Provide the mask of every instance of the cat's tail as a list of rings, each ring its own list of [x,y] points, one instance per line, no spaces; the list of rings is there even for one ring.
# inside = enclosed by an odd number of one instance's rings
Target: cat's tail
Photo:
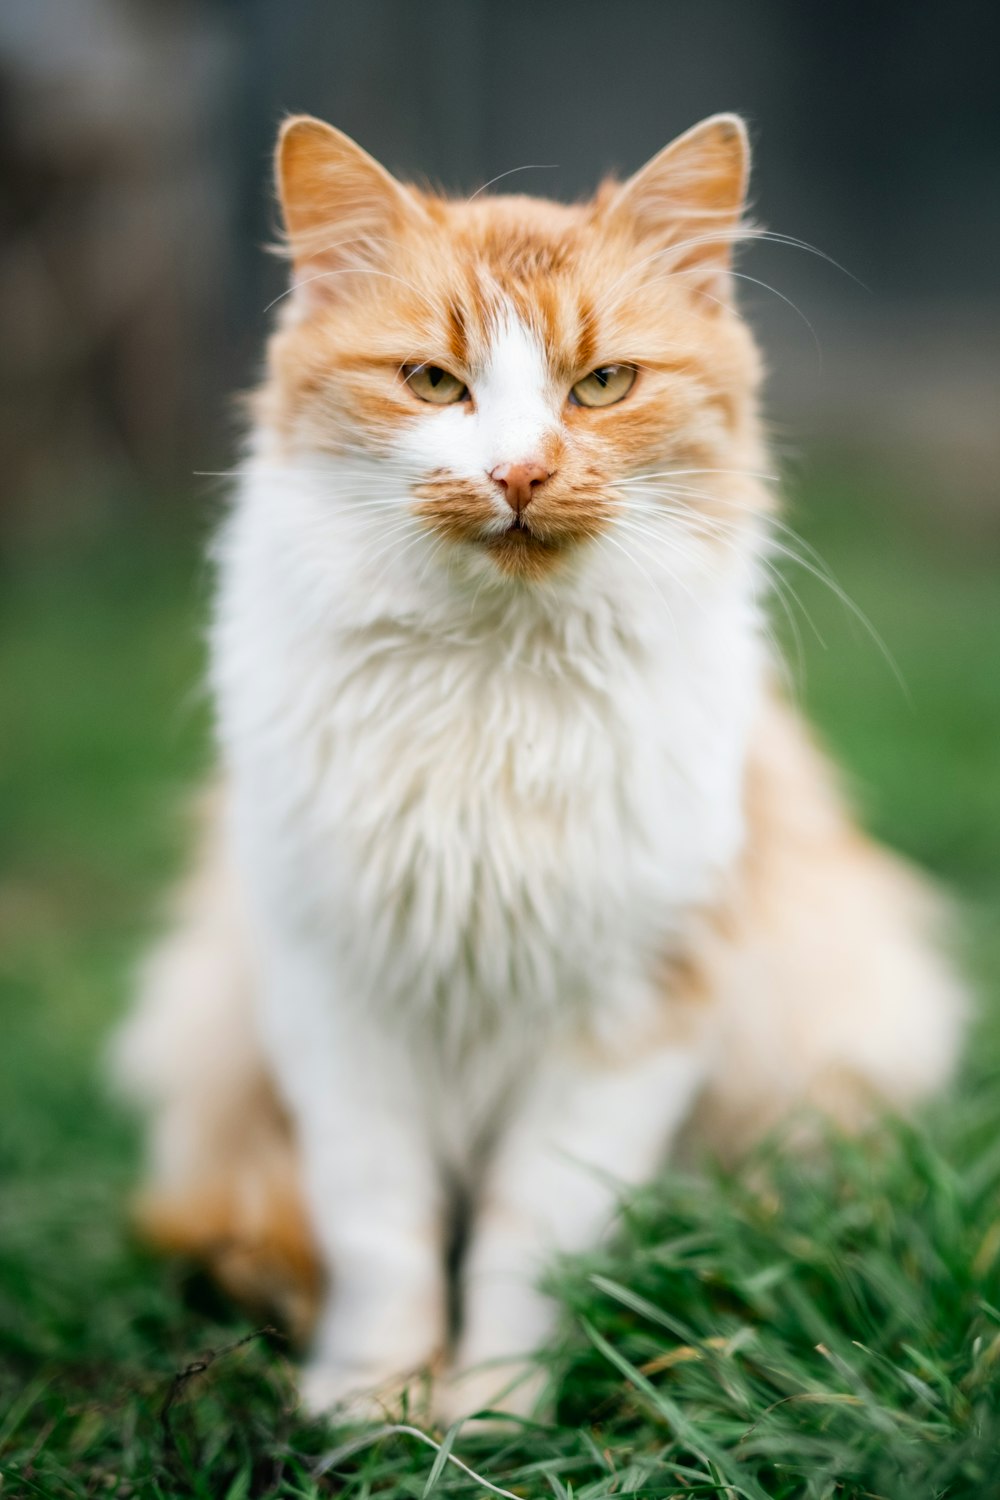
[[[226,857],[221,830],[221,796],[207,796],[200,814],[202,829],[195,869],[181,890],[171,928],[144,966],[134,1008],[113,1041],[112,1070],[119,1091],[144,1111],[150,1124],[147,1180],[135,1206],[139,1232],[159,1248],[185,1254],[205,1264],[238,1300],[276,1311],[296,1333],[304,1334],[312,1320],[320,1290],[320,1275],[300,1187],[298,1159],[288,1120],[273,1089],[256,1035],[246,936],[236,883]]]

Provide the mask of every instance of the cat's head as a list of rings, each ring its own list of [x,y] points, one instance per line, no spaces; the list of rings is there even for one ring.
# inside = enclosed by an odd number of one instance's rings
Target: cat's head
[[[301,464],[339,458],[342,482],[330,505],[385,507],[367,518],[389,531],[395,508],[488,576],[536,582],[602,539],[641,553],[665,519],[698,518],[702,543],[735,523],[720,507],[737,474],[758,465],[754,395],[759,372],[752,342],[733,305],[730,260],[741,226],[748,167],[747,133],[737,116],[712,117],[676,140],[624,184],[606,183],[591,202],[569,206],[527,197],[478,195],[457,201],[401,184],[345,135],[310,117],[291,118],[280,132],[276,170],[294,282],[271,351],[271,375],[261,407],[286,459]],[[385,477],[383,492],[371,497],[372,460]]]

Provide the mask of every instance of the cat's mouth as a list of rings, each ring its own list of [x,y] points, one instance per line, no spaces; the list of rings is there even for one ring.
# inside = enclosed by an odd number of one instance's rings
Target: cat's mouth
[[[501,536],[506,537],[516,537],[528,542],[544,543],[545,539],[539,536],[532,528],[530,524],[523,514],[518,514],[512,520]]]
[[[569,538],[541,534],[531,526],[530,521],[522,514],[514,517],[503,532],[490,534],[483,538],[483,543],[488,549],[498,543],[539,549],[543,551],[553,551],[563,550]]]

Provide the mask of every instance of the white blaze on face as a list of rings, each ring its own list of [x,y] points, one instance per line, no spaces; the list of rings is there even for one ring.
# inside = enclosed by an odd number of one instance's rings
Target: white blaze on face
[[[558,425],[558,415],[553,398],[552,382],[544,350],[535,336],[511,313],[499,327],[477,395],[480,435],[487,472],[502,463],[518,464],[541,459],[546,439]]]
[[[481,485],[499,465],[542,461],[548,440],[559,430],[561,399],[551,377],[544,349],[535,335],[509,308],[498,318],[485,363],[471,385],[472,402],[439,407],[428,404],[408,427],[400,443],[402,457],[428,471],[442,470]],[[498,487],[496,502],[497,519],[508,520],[509,510]]]

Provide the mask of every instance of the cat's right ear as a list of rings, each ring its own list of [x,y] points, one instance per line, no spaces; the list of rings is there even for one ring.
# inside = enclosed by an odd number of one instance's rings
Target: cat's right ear
[[[284,121],[277,144],[275,170],[288,250],[292,259],[294,283],[304,301],[316,304],[345,294],[352,273],[378,268],[407,221],[422,218],[423,212],[416,198],[374,159],[340,131],[311,116],[296,116]]]

